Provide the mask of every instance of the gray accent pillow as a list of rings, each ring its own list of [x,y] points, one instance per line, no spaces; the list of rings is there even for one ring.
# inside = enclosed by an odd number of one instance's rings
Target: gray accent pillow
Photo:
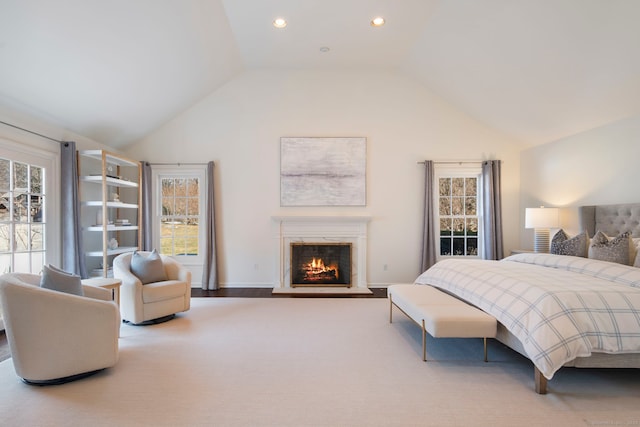
[[[628,232],[621,234],[615,238],[609,239],[605,233],[598,231],[591,241],[588,254],[589,258],[618,263],[626,265],[630,265],[630,238]]]
[[[150,283],[164,281],[167,279],[162,260],[156,249],[152,249],[154,250],[146,257],[137,251],[134,252],[131,259],[131,271],[135,276],[139,278],[143,285]]]
[[[48,289],[67,293],[82,296],[84,295],[80,276],[66,272],[66,271],[59,269],[49,264],[43,266],[42,274],[40,282],[40,287]]]
[[[564,230],[560,229],[554,236],[552,239],[550,253],[560,255],[583,257],[587,257],[589,246],[589,237],[586,231],[583,232],[571,238],[570,239]]]

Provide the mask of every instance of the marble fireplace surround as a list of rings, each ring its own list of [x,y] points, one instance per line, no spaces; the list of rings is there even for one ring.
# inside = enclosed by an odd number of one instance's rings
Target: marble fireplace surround
[[[371,216],[308,216],[292,215],[290,216],[272,216],[273,237],[275,249],[275,273],[273,293],[292,294],[367,294],[373,293],[368,289],[366,276],[367,266],[367,229]],[[292,287],[290,265],[291,258],[290,249],[291,243],[351,243],[352,250],[351,283],[350,287],[324,287],[318,286]]]

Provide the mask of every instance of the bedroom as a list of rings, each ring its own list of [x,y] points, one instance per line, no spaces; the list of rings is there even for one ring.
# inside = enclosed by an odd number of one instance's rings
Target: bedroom
[[[545,32],[539,30],[549,13],[544,7],[524,6],[505,11],[505,2],[488,1],[478,8],[462,3],[473,11],[453,21],[441,2],[420,2],[434,6],[443,15],[423,37],[451,25],[461,37],[417,50],[429,61],[418,63],[414,53],[407,53],[410,60],[391,63],[394,57],[410,50],[411,43],[385,50],[391,59],[367,58],[366,66],[338,68],[320,63],[318,68],[299,67],[289,58],[288,69],[257,67],[241,56],[232,33],[237,29],[223,19],[218,36],[235,48],[214,47],[211,72],[216,80],[207,91],[182,95],[170,113],[130,144],[117,147],[131,157],[158,162],[195,162],[212,159],[218,164],[221,231],[221,282],[226,287],[271,287],[273,264],[270,218],[283,212],[279,204],[279,138],[285,136],[363,136],[367,138],[367,207],[323,209],[322,214],[367,214],[374,217],[369,230],[369,279],[371,286],[410,282],[419,274],[419,252],[423,170],[416,162],[423,160],[473,160],[495,158],[503,161],[503,194],[505,250],[532,247],[533,231],[524,229],[524,208],[542,204],[574,207],[582,204],[639,202],[640,190],[628,176],[635,170],[640,134],[637,49],[632,51],[630,19],[639,12],[630,2],[615,2],[612,10],[595,1],[583,10],[576,1],[562,3]],[[89,110],[101,119],[88,126],[73,128],[54,101],[48,109],[13,96],[12,88],[2,87],[2,119],[59,139],[76,139],[81,148],[109,145],[118,138],[113,129],[122,117],[140,118],[137,110],[150,110],[163,100],[144,84],[153,69],[167,69],[177,77],[163,75],[165,87],[178,90],[186,79],[203,78],[180,73],[163,55],[150,71],[137,49],[124,49],[135,33],[122,23],[122,55],[90,29],[113,26],[107,19],[118,15],[99,9],[105,18],[74,16],[55,20],[79,31],[59,36],[64,40],[87,33],[97,49],[80,64],[95,72],[95,79],[74,96],[74,80],[56,80],[68,94],[57,92],[51,96],[58,99],[78,99],[77,109]],[[431,64],[444,57],[457,58],[450,52],[461,52],[457,69],[478,71],[460,76],[458,86],[447,86],[444,78],[451,69]],[[1,126],[2,139],[51,149],[47,142]],[[8,67],[3,56],[2,81],[7,82],[26,69]],[[50,80],[73,70],[51,60]],[[46,15],[70,13],[62,8],[35,3]],[[2,52],[10,61],[11,34],[2,33]],[[70,55],[36,53],[32,58],[72,60]],[[231,2],[208,2],[213,12],[222,13]],[[565,228],[575,232],[577,226],[568,209]],[[313,39],[313,61],[326,61]],[[99,97],[90,86],[102,86],[112,93]],[[466,32],[476,20],[484,24],[477,34]],[[429,20],[431,12],[418,7],[417,19]],[[174,46],[160,40],[169,53],[180,58]],[[44,74],[31,84],[51,85]],[[424,67],[440,74],[425,78]],[[45,44],[48,25],[37,41]],[[568,46],[552,43],[553,37],[566,41]],[[577,97],[588,86],[590,97]],[[327,54],[340,53],[339,43]],[[302,213],[317,213],[310,209],[294,209]],[[577,20],[573,10],[585,11]],[[573,24],[570,34],[561,26]],[[500,124],[491,120],[502,113]],[[141,1],[138,8],[153,8]],[[135,45],[140,50],[155,44]],[[104,71],[88,66],[96,62]],[[484,52],[479,59],[470,53]],[[405,36],[418,38],[414,31]]]
[[[532,247],[532,231],[523,229],[524,208],[540,205],[569,206],[636,201],[640,192],[620,171],[631,170],[631,162],[638,149],[634,141],[638,133],[637,58],[628,55],[630,40],[626,20],[634,8],[623,1],[611,8],[594,2],[578,16],[571,15],[575,2],[563,2],[544,37],[536,34],[536,26],[546,21],[546,7],[529,4],[505,8],[503,2],[492,1],[480,6],[416,2],[410,12],[394,10],[395,18],[412,30],[407,35],[395,28],[364,28],[368,37],[372,30],[393,31],[390,37],[406,49],[403,57],[392,47],[373,47],[365,42],[358,58],[323,56],[323,52],[293,51],[308,56],[292,57],[275,70],[264,56],[247,56],[249,29],[234,27],[254,22],[227,2],[207,2],[210,19],[217,19],[217,37],[240,45],[230,53],[225,46],[214,45],[218,59],[208,52],[209,67],[224,61],[206,83],[218,82],[208,95],[174,94],[181,87],[192,91],[195,87],[162,72],[156,84],[171,84],[164,97],[174,96],[173,112],[157,118],[152,127],[144,111],[157,113],[158,93],[153,97],[139,75],[161,65],[182,79],[198,78],[165,63],[179,45],[166,45],[167,53],[140,63],[135,74],[125,61],[151,46],[147,38],[135,39],[136,32],[124,22],[120,36],[105,40],[99,32],[118,11],[88,4],[69,13],[69,3],[59,7],[32,2],[41,12],[26,20],[27,8],[16,11],[16,23],[23,19],[22,31],[34,29],[21,43],[11,43],[11,34],[4,34],[3,63],[14,61],[16,67],[3,67],[3,116],[10,122],[60,138],[76,138],[80,149],[109,144],[133,158],[156,162],[188,162],[214,160],[218,164],[222,286],[271,286],[274,266],[269,223],[271,216],[284,213],[365,214],[377,218],[371,223],[368,279],[372,286],[412,281],[420,272],[418,259],[404,254],[418,251],[423,172],[418,160],[503,160],[504,251]],[[361,136],[367,138],[367,206],[360,208],[284,209],[279,206],[279,139],[284,136]],[[468,25],[473,16],[497,16],[495,23],[476,29],[475,42],[456,59],[464,69],[476,68],[474,75],[460,76],[453,86],[443,77],[449,66],[433,67],[432,75],[425,72],[416,55],[435,63],[444,58],[443,48],[455,50],[471,40],[423,40],[458,19],[455,29]],[[17,50],[48,43],[46,31],[55,33],[44,17],[66,12],[70,30],[57,34],[69,47],[50,46],[75,67],[53,61],[49,54],[35,49],[28,60],[18,60]],[[513,31],[511,21],[527,14],[530,23],[511,35],[514,40],[496,39],[495,31]],[[344,21],[384,5],[365,7],[357,2],[344,11]],[[26,83],[17,78],[35,73],[30,83],[43,93],[18,96]],[[568,23],[575,27],[565,46],[549,48],[552,37],[564,37]],[[87,121],[85,104],[93,99],[105,113]],[[72,120],[57,112],[62,98],[72,100],[61,110],[78,120],[75,132],[63,123]],[[71,58],[72,51],[86,49],[91,45],[96,51],[86,58]],[[510,80],[505,74],[518,72],[519,61],[527,61],[528,72]],[[46,79],[70,73],[70,80],[60,79],[52,90]],[[380,51],[395,61],[373,66]],[[83,70],[103,73],[94,80],[82,80]],[[170,8],[158,12],[159,26],[167,23]],[[265,28],[272,44],[284,34]],[[123,73],[122,77],[109,79],[100,68]],[[589,82],[589,97],[572,95]],[[132,127],[117,129],[125,117],[135,119]],[[83,44],[75,40],[76,30],[88,32]],[[231,24],[225,23],[224,8],[230,8]],[[89,15],[93,9],[102,11],[104,18]],[[2,132],[8,136],[17,134],[3,125]],[[344,49],[337,34],[335,50]],[[194,105],[184,105],[188,96],[194,98]],[[594,47],[592,38],[601,37],[603,41]],[[480,59],[471,53],[478,50],[485,52]],[[42,65],[51,58],[49,73]],[[519,82],[528,78],[531,83],[523,87]],[[150,129],[140,136],[143,123]],[[317,43],[310,34],[306,44]],[[562,26],[551,26],[562,19],[566,21]],[[455,92],[463,87],[469,96]],[[609,64],[600,64],[606,53]],[[173,24],[187,24],[186,17]],[[185,11],[198,10],[192,4]],[[29,99],[42,105],[28,105]]]

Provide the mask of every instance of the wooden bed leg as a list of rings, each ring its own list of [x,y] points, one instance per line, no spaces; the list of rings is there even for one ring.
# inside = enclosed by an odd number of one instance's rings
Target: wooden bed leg
[[[534,367],[534,375],[535,389],[536,393],[541,394],[547,394],[547,380],[542,374],[537,367]]]

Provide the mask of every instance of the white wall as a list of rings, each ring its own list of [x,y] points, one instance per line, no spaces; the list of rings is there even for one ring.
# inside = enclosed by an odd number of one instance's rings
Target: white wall
[[[117,151],[112,148],[88,138],[68,130],[63,126],[56,124],[54,119],[46,120],[39,118],[45,114],[38,112],[33,112],[25,108],[22,110],[13,109],[0,105],[0,120],[10,124],[48,137],[60,141],[75,141],[77,149],[103,149],[113,151]],[[57,153],[60,152],[58,143],[4,124],[0,124],[0,136],[10,140],[14,141],[18,144],[25,144],[40,149]]]
[[[560,226],[572,234],[579,232],[577,213],[577,207],[583,205],[640,202],[640,186],[637,179],[638,161],[640,157],[640,116],[636,116],[544,145],[524,150],[521,155],[521,224],[524,224],[524,208],[541,205],[562,207]],[[523,248],[532,248],[533,231],[522,228],[521,244]]]
[[[128,157],[155,162],[216,162],[221,282],[223,286],[272,286],[274,258],[270,216],[295,213],[320,215],[337,214],[371,215],[368,249],[368,280],[370,285],[412,282],[419,273],[424,170],[417,162],[425,159],[442,160],[480,160],[497,158],[503,160],[503,176],[505,239],[507,251],[519,245],[519,149],[517,142],[497,133],[455,110],[414,81],[393,73],[367,72],[293,71],[287,73],[264,70],[242,74],[163,127],[126,150]],[[367,206],[358,208],[280,208],[279,203],[279,143],[282,136],[363,136],[367,138]]]

